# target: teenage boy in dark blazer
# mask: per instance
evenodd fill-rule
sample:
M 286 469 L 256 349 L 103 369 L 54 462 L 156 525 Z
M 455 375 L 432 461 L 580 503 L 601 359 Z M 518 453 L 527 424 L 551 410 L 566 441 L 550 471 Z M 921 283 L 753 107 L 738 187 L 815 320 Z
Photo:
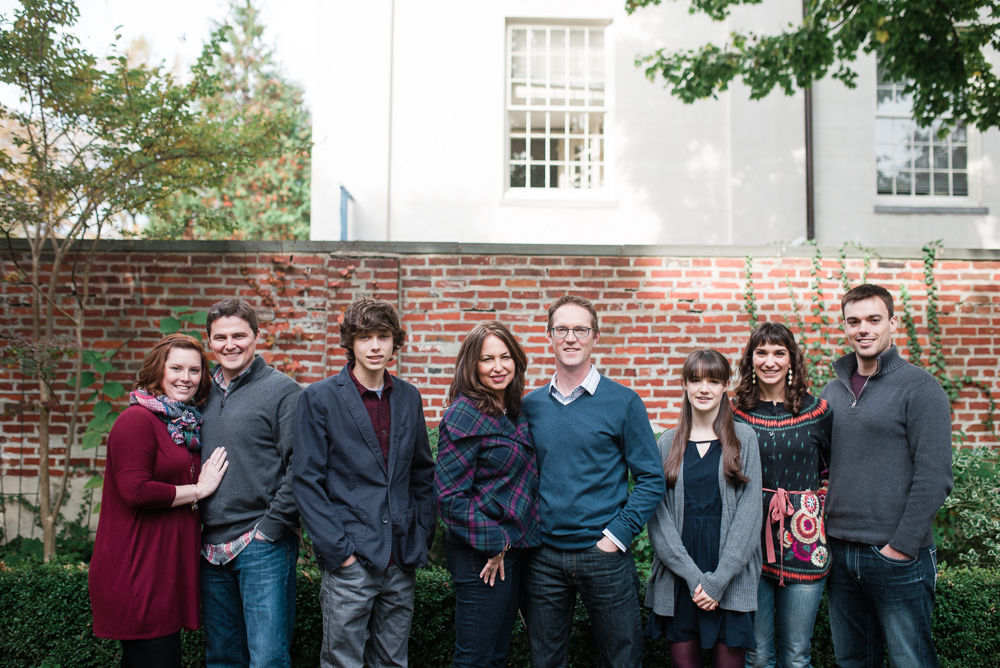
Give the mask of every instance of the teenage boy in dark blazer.
M 293 464 L 293 488 L 295 500 L 323 572 L 320 599 L 324 626 L 321 666 L 407 666 L 407 641 L 412 617 L 416 569 L 425 564 L 435 528 L 432 489 L 434 469 L 419 392 L 411 384 L 391 375 L 385 368 L 405 341 L 405 331 L 392 304 L 362 297 L 347 308 L 340 327 L 341 345 L 347 352 L 348 363 L 338 374 L 304 389 L 298 408 Z

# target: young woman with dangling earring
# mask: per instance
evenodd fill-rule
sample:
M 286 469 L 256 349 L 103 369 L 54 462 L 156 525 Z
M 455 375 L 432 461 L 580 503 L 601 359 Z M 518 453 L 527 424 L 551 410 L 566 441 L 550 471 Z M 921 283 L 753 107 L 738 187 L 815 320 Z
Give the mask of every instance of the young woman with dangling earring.
M 645 604 L 652 609 L 646 629 L 648 638 L 667 638 L 672 668 L 699 668 L 702 649 L 711 649 L 715 668 L 743 668 L 746 651 L 754 649 L 753 621 L 761 563 L 759 533 L 762 516 L 759 454 L 754 430 L 735 422 L 726 392 L 730 376 L 729 362 L 718 351 L 703 349 L 690 354 L 683 365 L 683 400 L 677 427 L 663 434 L 658 441 L 666 479 L 667 493 L 648 524 L 648 535 L 655 552 Z
M 832 414 L 826 402 L 808 393 L 803 355 L 789 329 L 783 324 L 764 322 L 753 331 L 740 362 L 740 379 L 734 393 L 733 406 L 736 421 L 751 426 L 756 433 L 762 467 L 764 521 L 761 537 L 765 556 L 758 591 L 758 609 L 754 619 L 757 649 L 747 654 L 747 668 L 811 668 L 810 640 L 830 563 L 823 515 L 826 491 L 826 464 L 829 460 Z

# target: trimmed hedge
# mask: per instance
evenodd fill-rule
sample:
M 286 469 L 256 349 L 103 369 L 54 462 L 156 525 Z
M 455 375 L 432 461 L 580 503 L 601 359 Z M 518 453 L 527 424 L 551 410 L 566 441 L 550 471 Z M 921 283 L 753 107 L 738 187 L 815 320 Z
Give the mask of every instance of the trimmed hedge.
M 0 668 L 110 668 L 119 664 L 119 643 L 93 637 L 85 566 L 29 566 L 13 569 L 0 566 Z M 1000 650 L 1000 574 L 984 569 L 943 568 L 939 575 L 934 623 L 934 632 L 943 668 L 976 668 L 996 665 Z M 454 639 L 452 589 L 448 573 L 437 568 L 418 571 L 414 620 L 410 638 L 410 664 L 426 668 L 450 666 Z M 317 666 L 321 640 L 321 615 L 318 602 L 320 578 L 316 570 L 304 570 L 299 574 L 293 667 Z M 578 603 L 572 628 L 570 665 L 576 668 L 595 667 L 601 665 L 584 607 Z M 816 668 L 833 668 L 834 661 L 825 603 L 821 607 L 813 642 L 813 663 Z M 182 633 L 185 666 L 199 667 L 204 665 L 202 632 Z M 527 646 L 522 623 L 517 623 L 508 663 L 512 666 L 528 666 Z M 653 666 L 669 666 L 668 651 L 665 641 L 647 642 L 643 664 Z

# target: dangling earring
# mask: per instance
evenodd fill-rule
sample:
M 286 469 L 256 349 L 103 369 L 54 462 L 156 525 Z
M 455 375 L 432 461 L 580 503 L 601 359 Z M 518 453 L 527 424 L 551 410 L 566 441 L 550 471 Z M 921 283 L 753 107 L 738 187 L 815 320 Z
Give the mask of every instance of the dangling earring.
M 793 377 L 793 373 L 791 368 L 789 368 L 787 376 L 787 385 L 791 385 Z
M 755 385 L 756 385 L 757 375 L 755 371 L 755 370 L 751 373 L 753 373 L 752 378 L 752 384 Z

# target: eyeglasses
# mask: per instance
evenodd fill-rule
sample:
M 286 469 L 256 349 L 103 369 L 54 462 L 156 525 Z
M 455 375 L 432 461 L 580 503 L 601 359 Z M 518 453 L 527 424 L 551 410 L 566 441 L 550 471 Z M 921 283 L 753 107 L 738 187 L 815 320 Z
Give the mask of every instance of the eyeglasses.
M 593 328 L 585 327 L 577 327 L 573 328 L 561 327 L 554 327 L 549 330 L 552 336 L 558 339 L 563 339 L 572 331 L 575 337 L 582 340 L 588 338 L 594 330 Z

